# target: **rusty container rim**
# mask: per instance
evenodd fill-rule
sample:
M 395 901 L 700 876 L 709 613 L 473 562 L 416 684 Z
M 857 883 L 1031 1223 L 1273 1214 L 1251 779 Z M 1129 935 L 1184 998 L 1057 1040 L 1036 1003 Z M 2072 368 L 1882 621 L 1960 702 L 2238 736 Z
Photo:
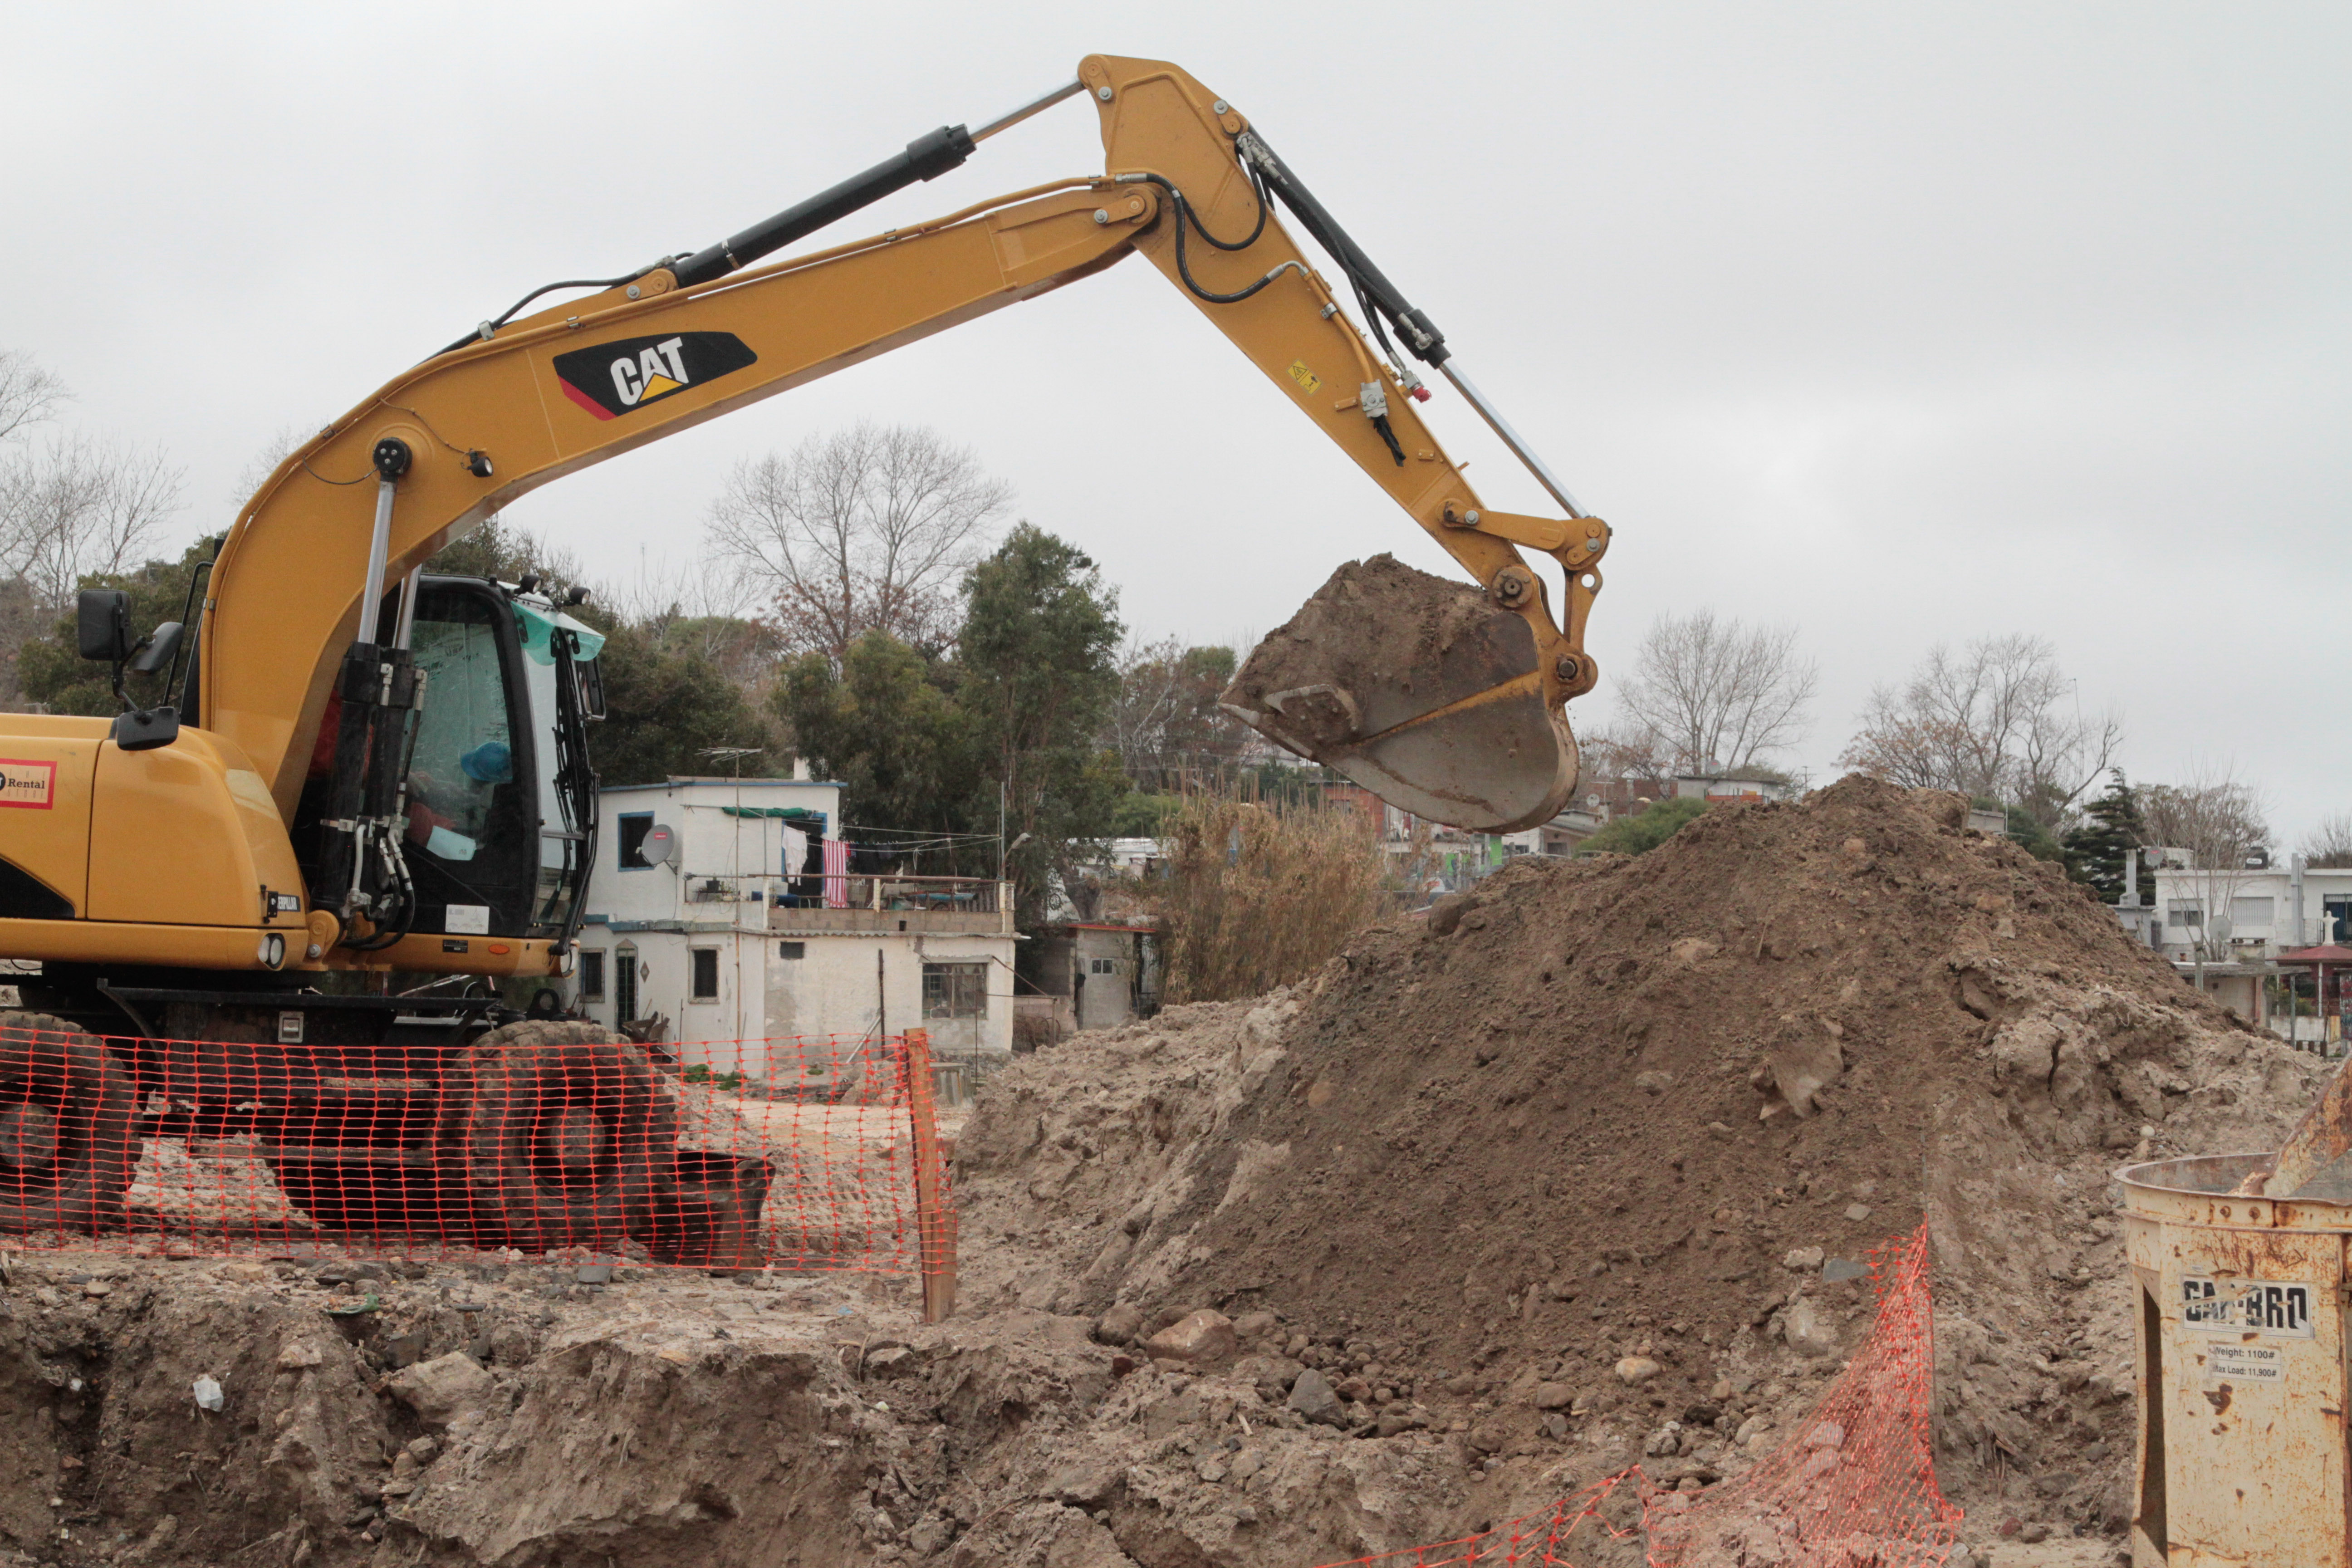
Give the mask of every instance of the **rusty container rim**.
M 2237 1195 L 2231 1191 L 2244 1177 L 2270 1167 L 2275 1152 L 2189 1156 L 2138 1163 L 2119 1168 L 2113 1178 L 2123 1187 L 2126 1211 L 2152 1219 L 2201 1226 L 2316 1231 L 2352 1231 L 2352 1202 Z

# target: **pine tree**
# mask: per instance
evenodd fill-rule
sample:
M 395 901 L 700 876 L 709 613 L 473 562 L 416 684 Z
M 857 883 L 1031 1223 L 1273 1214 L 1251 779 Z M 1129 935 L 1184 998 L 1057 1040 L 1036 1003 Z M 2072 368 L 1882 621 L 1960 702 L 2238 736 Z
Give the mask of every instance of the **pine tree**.
M 2123 898 L 2126 885 L 2126 860 L 2147 839 L 2137 797 L 2120 769 L 2111 770 L 2109 788 L 2084 808 L 2085 822 L 2065 833 L 2062 844 L 2071 875 L 2095 889 L 2103 901 L 2114 904 Z M 2152 888 L 2143 879 L 2140 894 L 2142 903 L 2152 901 Z

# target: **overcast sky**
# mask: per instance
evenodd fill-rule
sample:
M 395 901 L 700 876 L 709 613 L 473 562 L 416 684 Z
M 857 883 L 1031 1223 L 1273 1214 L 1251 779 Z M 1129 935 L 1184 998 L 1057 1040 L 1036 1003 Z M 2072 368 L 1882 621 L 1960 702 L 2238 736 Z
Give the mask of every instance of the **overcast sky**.
M 2283 842 L 2352 800 L 2345 723 L 2352 391 L 2352 6 L 2335 5 L 1297 5 L 1273 6 L 740 5 L 9 6 L 0 55 L 2 346 L 29 350 L 75 389 L 74 424 L 165 446 L 190 479 L 176 543 L 230 520 L 236 478 L 277 430 L 319 425 L 532 286 L 700 247 L 952 121 L 980 122 L 1066 78 L 1089 50 L 1174 59 L 1247 113 L 1414 301 L 1583 503 L 1618 529 L 1589 641 L 1606 671 L 1660 612 L 1693 607 L 1797 626 L 1824 679 L 1804 763 L 1826 776 L 1872 684 L 1895 679 L 1936 641 L 2020 631 L 2052 638 L 2086 708 L 2121 710 L 2132 774 L 2159 781 L 2220 761 L 2266 787 Z M 1136 631 L 1223 642 L 1278 625 L 1339 561 L 1387 549 L 1437 572 L 1454 568 L 1143 262 L 1102 276 L 541 489 L 510 511 L 612 578 L 692 561 L 706 507 L 732 462 L 865 417 L 932 425 L 1018 488 L 1019 514 L 1077 542 L 1102 563 Z M 1074 102 L 987 143 L 962 170 L 850 219 L 833 241 L 1102 164 L 1096 116 Z M 1469 412 L 1443 387 L 1429 416 L 1494 504 L 1537 507 Z M 1571 716 L 1607 717 L 1607 679 Z

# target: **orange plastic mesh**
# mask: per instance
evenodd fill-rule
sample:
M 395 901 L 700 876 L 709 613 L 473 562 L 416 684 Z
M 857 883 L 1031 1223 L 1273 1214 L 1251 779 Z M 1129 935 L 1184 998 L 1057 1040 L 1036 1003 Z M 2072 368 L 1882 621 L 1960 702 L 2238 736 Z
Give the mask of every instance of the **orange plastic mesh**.
M 0 1231 L 16 1246 L 216 1255 L 429 1258 L 496 1252 L 573 1261 L 709 1268 L 916 1271 L 950 1269 L 954 1231 L 942 1145 L 931 1122 L 928 1077 L 916 1095 L 907 1037 L 835 1037 L 636 1046 L 577 1023 L 523 1024 L 467 1048 L 109 1038 L 13 1022 L 0 1026 Z M 925 1166 L 929 1204 L 918 1202 L 918 1162 Z
M 1643 1496 L 1650 1568 L 1935 1568 L 1948 1562 L 1962 1514 L 1937 1488 L 1931 1456 L 1933 1347 L 1927 1227 L 1873 1251 L 1869 1263 L 1881 1304 L 1868 1340 L 1814 1409 L 1764 1459 L 1738 1478 L 1694 1494 L 1658 1489 L 1635 1466 L 1546 1510 L 1457 1540 L 1322 1566 L 1331 1568 L 1528 1564 L 1532 1568 L 1576 1568 L 1575 1552 L 1603 1532 L 1622 1536 L 1601 1517 L 1601 1507 L 1617 1486 L 1633 1484 Z
M 1647 1520 L 1652 1568 L 1749 1568 L 1803 1563 L 1809 1568 L 1927 1568 L 1947 1563 L 1962 1514 L 1939 1491 L 1932 1461 L 1933 1345 L 1927 1227 L 1874 1251 L 1869 1262 L 1881 1301 L 1872 1333 L 1818 1405 L 1762 1461 L 1739 1478 L 1696 1494 L 1656 1493 Z
M 1328 1564 L 1320 1568 L 1358 1568 L 1373 1563 L 1384 1568 L 1574 1568 L 1574 1560 L 1564 1553 L 1601 1538 L 1622 1539 L 1633 1531 L 1612 1527 L 1601 1515 L 1602 1507 L 1620 1486 L 1647 1487 L 1637 1467 L 1600 1481 L 1541 1511 L 1503 1522 L 1480 1532 L 1445 1542 Z

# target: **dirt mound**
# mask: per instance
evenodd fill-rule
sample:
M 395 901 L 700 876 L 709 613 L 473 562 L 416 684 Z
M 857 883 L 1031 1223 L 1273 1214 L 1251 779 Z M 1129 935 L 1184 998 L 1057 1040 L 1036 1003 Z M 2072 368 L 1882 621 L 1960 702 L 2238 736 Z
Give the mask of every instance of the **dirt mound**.
M 1633 1458 L 1696 1487 L 1742 1468 L 1816 1394 L 1866 1327 L 1871 1304 L 1854 1261 L 1891 1234 L 1930 1224 L 1938 1313 L 1939 1468 L 1958 1501 L 2063 1530 L 2116 1530 L 2127 1510 L 2129 1324 L 2107 1172 L 2136 1154 L 2271 1146 L 2315 1090 L 2319 1065 L 2249 1031 L 2181 983 L 2054 868 L 1962 827 L 1964 802 L 1851 779 L 1793 804 L 1717 808 L 1643 858 L 1517 864 L 1428 915 L 1370 931 L 1310 985 L 1251 1007 L 1181 1010 L 1108 1037 L 1081 1037 L 997 1079 L 961 1142 L 971 1229 L 992 1239 L 971 1287 L 1065 1311 L 1272 1310 L 1286 1326 L 1252 1370 L 1273 1387 L 1316 1368 L 1337 1388 L 1346 1426 L 1370 1435 L 1414 1422 L 1452 1433 L 1471 1474 L 1501 1477 L 1474 1509 L 1525 1501 Z

